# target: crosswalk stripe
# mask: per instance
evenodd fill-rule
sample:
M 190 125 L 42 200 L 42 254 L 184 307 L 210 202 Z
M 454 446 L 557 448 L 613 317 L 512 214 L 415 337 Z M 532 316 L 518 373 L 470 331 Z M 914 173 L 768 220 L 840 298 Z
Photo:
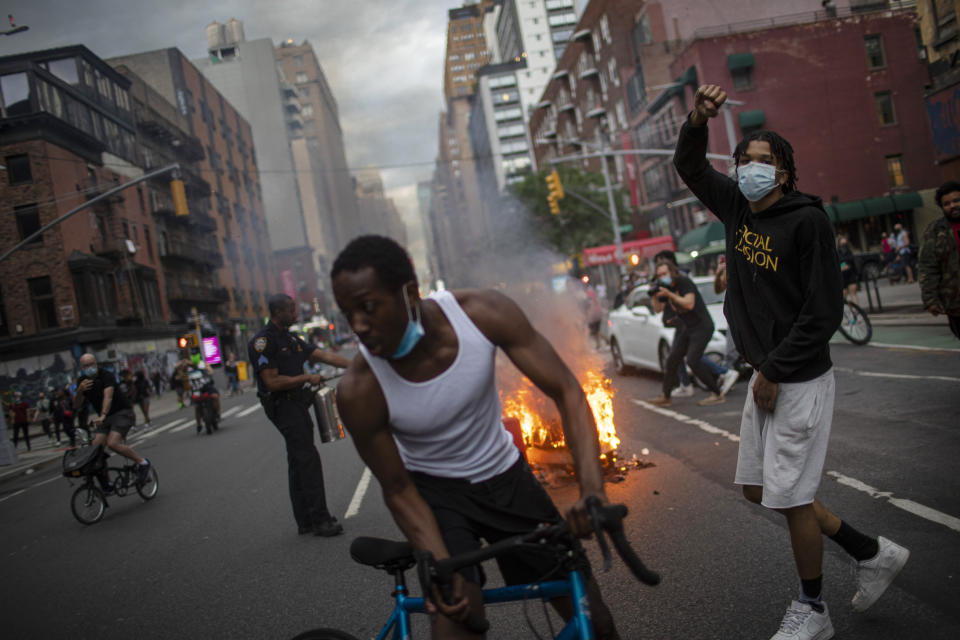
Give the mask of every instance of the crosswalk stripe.
M 161 427 L 137 434 L 136 441 L 143 441 L 165 432 L 182 423 L 186 419 L 179 419 Z
M 187 423 L 177 427 L 171 430 L 171 433 L 177 433 L 187 429 L 191 427 L 195 427 L 195 421 L 188 421 Z
M 221 413 L 221 418 L 225 418 L 231 416 L 236 413 L 243 408 L 239 406 L 235 406 Z
M 237 413 L 238 417 L 244 417 L 262 408 L 261 404 L 255 404 L 245 409 L 238 414 Z

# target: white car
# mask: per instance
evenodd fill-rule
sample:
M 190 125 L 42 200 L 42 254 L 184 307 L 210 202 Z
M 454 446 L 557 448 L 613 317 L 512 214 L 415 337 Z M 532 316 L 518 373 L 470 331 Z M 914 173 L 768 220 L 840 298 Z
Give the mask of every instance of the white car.
M 654 313 L 648 293 L 650 284 L 642 284 L 634 289 L 627 297 L 624 304 L 610 312 L 607 320 L 610 336 L 610 347 L 615 369 L 618 374 L 626 374 L 633 367 L 662 372 L 674 337 L 675 329 L 663 325 L 662 313 Z M 717 361 L 721 361 L 726 350 L 726 339 L 724 333 L 727 329 L 727 323 L 722 310 L 724 295 L 713 291 L 714 276 L 692 277 L 714 322 L 715 331 L 705 350 L 706 355 Z

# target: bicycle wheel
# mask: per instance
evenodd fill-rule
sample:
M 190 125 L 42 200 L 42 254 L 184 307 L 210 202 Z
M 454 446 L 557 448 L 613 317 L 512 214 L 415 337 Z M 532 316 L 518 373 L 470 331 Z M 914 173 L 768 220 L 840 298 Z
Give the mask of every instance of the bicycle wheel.
M 100 521 L 105 513 L 106 501 L 102 492 L 91 483 L 79 487 L 73 494 L 71 501 L 71 509 L 74 516 L 78 521 L 86 525 L 91 525 Z
M 136 489 L 139 495 L 145 500 L 149 500 L 155 497 L 158 491 L 159 485 L 158 475 L 156 469 L 151 465 L 148 472 L 147 477 L 143 483 L 136 482 Z
M 302 633 L 294 637 L 292 640 L 358 640 L 355 636 L 335 629 L 325 628 L 319 628 Z
M 868 343 L 872 336 L 872 326 L 866 313 L 857 304 L 850 302 L 846 302 L 843 309 L 843 315 L 839 329 L 843 336 L 852 343 L 856 345 L 864 345 Z

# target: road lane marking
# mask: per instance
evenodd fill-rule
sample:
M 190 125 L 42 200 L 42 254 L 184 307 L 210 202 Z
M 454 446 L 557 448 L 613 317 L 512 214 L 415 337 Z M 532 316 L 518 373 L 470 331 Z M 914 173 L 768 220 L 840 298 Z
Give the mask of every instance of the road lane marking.
M 158 428 L 145 432 L 143 432 L 137 435 L 137 441 L 142 441 L 148 439 L 172 429 L 186 420 L 187 419 L 180 419 Z
M 359 511 L 360 506 L 370 483 L 371 473 L 369 467 L 365 467 L 344 517 L 345 520 L 355 516 Z
M 221 418 L 225 418 L 231 416 L 241 410 L 243 408 L 240 406 L 236 406 L 221 413 Z
M 188 420 L 185 424 L 179 426 L 171 430 L 171 433 L 177 433 L 185 430 L 191 427 L 195 427 L 196 425 L 195 421 Z
M 927 351 L 960 352 L 960 349 L 941 347 L 932 347 L 913 345 L 909 345 L 886 343 L 870 342 L 867 346 L 895 349 L 901 349 Z
M 840 367 L 835 367 L 836 371 L 868 377 L 887 378 L 909 380 L 931 380 L 953 382 L 960 382 L 960 377 L 919 375 L 886 373 L 861 371 L 853 369 Z
M 881 491 L 861 481 L 836 471 L 828 471 L 827 475 L 834 477 L 839 483 L 865 493 L 876 499 L 884 498 L 891 505 L 928 520 L 960 532 L 960 518 L 954 517 L 908 499 L 898 498 L 893 497 L 893 492 Z
M 0 498 L 0 502 L 2 502 L 25 492 L 27 490 L 25 489 L 21 489 L 3 498 Z
M 739 443 L 740 439 L 738 434 L 735 434 L 715 426 L 703 420 L 693 418 L 666 408 L 660 407 L 638 399 L 633 399 L 632 402 L 648 410 L 671 418 L 684 423 L 693 425 L 710 434 L 722 437 L 734 442 Z
M 244 417 L 260 409 L 262 409 L 262 405 L 258 404 L 255 404 L 245 409 L 236 415 L 239 417 Z

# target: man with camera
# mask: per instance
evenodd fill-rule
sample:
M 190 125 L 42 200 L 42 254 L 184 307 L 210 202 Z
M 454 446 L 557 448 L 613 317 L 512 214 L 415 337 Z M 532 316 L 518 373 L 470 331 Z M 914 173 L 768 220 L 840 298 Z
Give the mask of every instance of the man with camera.
M 652 404 L 666 407 L 671 405 L 671 391 L 677 384 L 678 369 L 685 359 L 694 375 L 712 391 L 711 395 L 699 402 L 702 407 L 726 402 L 717 378 L 702 361 L 703 354 L 714 332 L 714 324 L 701 295 L 692 281 L 680 273 L 676 266 L 666 261 L 661 261 L 656 268 L 656 279 L 649 292 L 655 312 L 659 313 L 668 307 L 677 314 L 678 322 L 670 354 L 667 359 L 663 378 L 662 395 L 647 401 Z

